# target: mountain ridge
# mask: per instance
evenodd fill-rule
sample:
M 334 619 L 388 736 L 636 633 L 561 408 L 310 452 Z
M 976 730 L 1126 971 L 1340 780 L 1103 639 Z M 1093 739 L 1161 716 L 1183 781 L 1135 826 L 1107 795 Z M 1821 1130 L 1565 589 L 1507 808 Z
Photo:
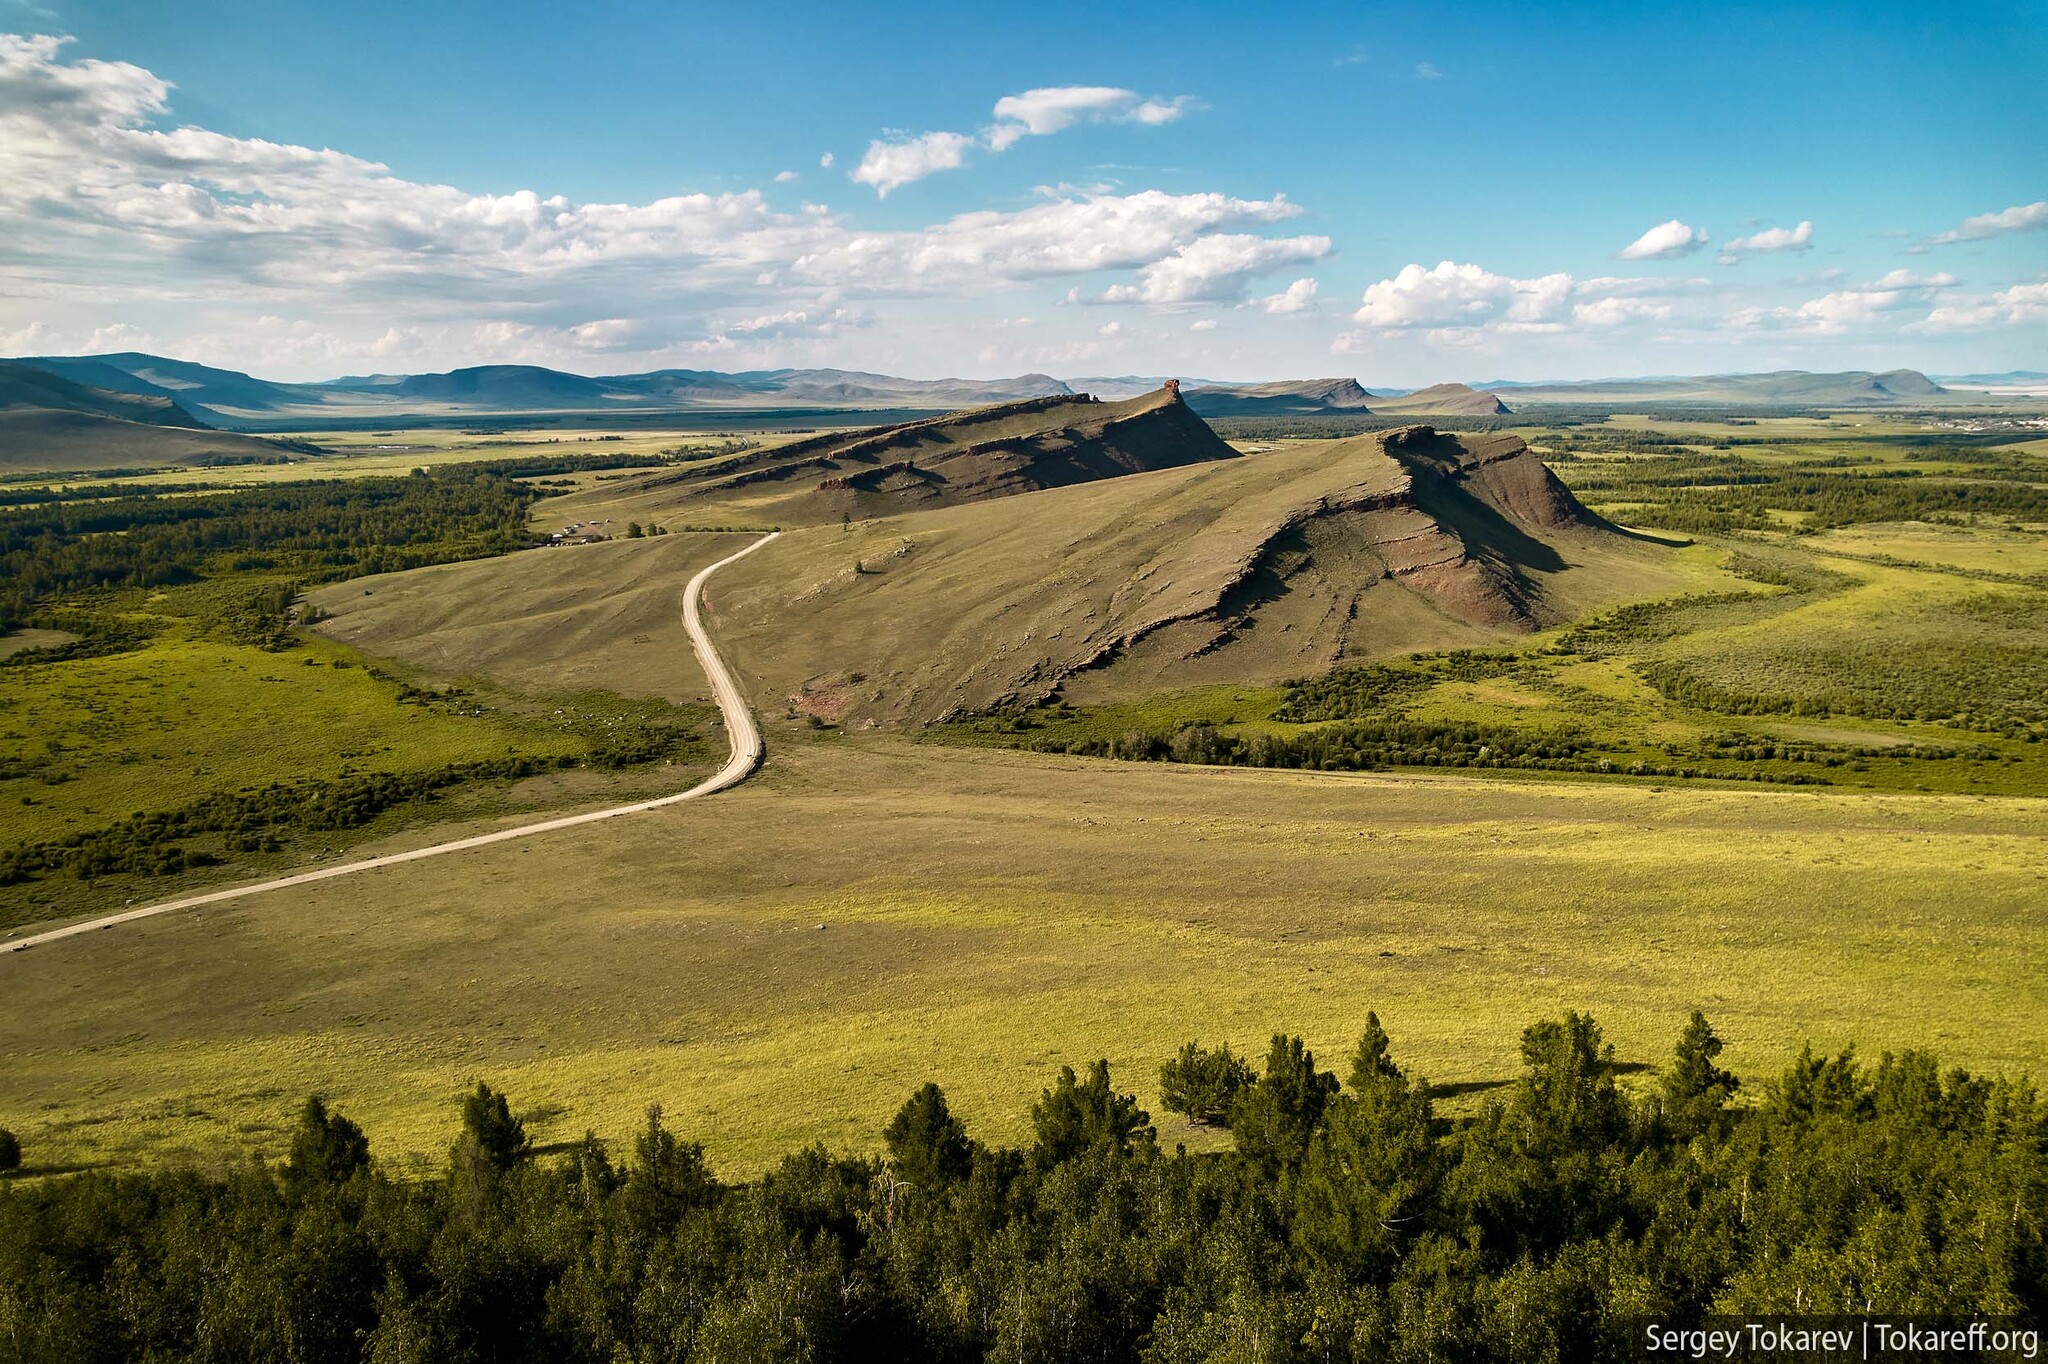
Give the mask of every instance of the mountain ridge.
M 139 352 L 26 357 L 11 361 L 93 389 L 173 402 L 198 422 L 233 429 L 318 429 L 319 424 L 483 419 L 521 415 L 584 415 L 769 410 L 854 412 L 868 408 L 942 412 L 1003 402 L 1086 393 L 1115 402 L 1156 390 L 1165 380 L 1127 375 L 1063 380 L 1041 371 L 994 379 L 912 379 L 840 368 L 779 368 L 730 372 L 676 368 L 593 376 L 530 365 L 479 365 L 432 373 L 351 375 L 313 383 L 274 382 L 235 371 Z M 1488 416 L 1509 412 L 1502 393 L 1522 402 L 1603 406 L 1641 402 L 1854 407 L 1982 399 L 1968 390 L 1951 391 L 1916 369 L 1877 372 L 1780 370 L 1763 373 L 1535 382 L 1444 383 L 1416 389 L 1372 389 L 1354 377 L 1242 382 L 1188 379 L 1181 384 L 1195 413 L 1205 416 L 1301 415 Z M 2029 370 L 1964 377 L 1958 383 L 2031 383 Z

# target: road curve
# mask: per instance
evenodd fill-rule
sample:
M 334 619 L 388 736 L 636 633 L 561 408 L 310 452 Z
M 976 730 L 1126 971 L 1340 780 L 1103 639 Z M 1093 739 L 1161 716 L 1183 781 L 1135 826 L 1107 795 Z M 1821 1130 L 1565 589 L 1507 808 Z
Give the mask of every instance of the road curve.
M 710 575 L 772 542 L 781 532 L 771 532 L 739 551 L 698 571 L 686 586 L 682 615 L 698 661 L 710 682 L 731 742 L 731 754 L 718 772 L 684 792 L 464 838 L 404 852 L 379 856 L 133 909 L 0 943 L 0 954 L 19 951 L 78 935 L 157 915 L 236 899 L 660 808 L 719 792 L 743 781 L 763 761 L 764 747 L 757 723 L 741 691 L 703 626 L 700 609 L 702 590 Z

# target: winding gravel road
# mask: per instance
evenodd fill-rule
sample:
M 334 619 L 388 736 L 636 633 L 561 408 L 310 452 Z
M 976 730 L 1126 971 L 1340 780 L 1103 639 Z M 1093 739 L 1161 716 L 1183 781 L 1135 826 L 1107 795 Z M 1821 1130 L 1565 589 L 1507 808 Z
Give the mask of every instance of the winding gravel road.
M 686 586 L 682 616 L 698 660 L 708 678 L 731 742 L 731 755 L 718 772 L 685 792 L 492 832 L 399 853 L 379 856 L 138 908 L 23 937 L 0 942 L 0 954 L 15 952 L 156 915 L 203 906 L 479 847 L 672 805 L 722 791 L 743 781 L 763 761 L 764 747 L 755 718 L 738 686 L 703 626 L 700 610 L 702 590 L 710 575 L 772 542 L 781 532 L 771 532 L 743 549 L 698 571 Z

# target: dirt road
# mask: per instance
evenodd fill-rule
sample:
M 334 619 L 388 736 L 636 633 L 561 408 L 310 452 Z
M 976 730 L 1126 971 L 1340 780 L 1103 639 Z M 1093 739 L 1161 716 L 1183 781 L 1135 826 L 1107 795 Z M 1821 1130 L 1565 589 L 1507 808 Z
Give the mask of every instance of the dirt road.
M 758 726 L 745 698 L 703 626 L 700 609 L 703 586 L 713 573 L 775 540 L 780 532 L 772 532 L 737 552 L 700 570 L 687 584 L 683 605 L 683 620 L 699 662 L 709 681 L 731 743 L 730 757 L 717 773 L 684 792 L 455 840 L 405 852 L 374 857 L 142 907 L 0 942 L 0 954 L 20 951 L 140 919 L 521 838 L 672 805 L 722 791 L 744 780 L 763 760 L 764 748 Z

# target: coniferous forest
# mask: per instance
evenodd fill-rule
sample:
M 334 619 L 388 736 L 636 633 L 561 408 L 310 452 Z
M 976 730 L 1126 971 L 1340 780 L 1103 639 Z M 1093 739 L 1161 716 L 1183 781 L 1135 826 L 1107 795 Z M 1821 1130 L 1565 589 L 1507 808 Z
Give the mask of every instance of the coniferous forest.
M 285 1160 L 234 1171 L 52 1174 L 0 1184 L 0 1360 L 714 1361 L 849 1360 L 1594 1360 L 1627 1358 L 1640 1323 L 1731 1313 L 1901 1312 L 2041 1319 L 2048 1306 L 2048 1117 L 2031 1085 L 1941 1069 L 1929 1054 L 1801 1056 L 1770 1083 L 1743 1087 L 1717 1062 L 1722 1043 L 1695 1013 L 1663 1068 L 1626 1086 L 1593 1018 L 1571 1012 L 1522 1033 L 1520 1078 L 1494 1089 L 1477 1115 L 1448 1121 L 1369 1014 L 1355 1053 L 1329 1070 L 1296 1038 L 1276 1036 L 1262 1066 L 1192 1043 L 1162 1068 L 1160 1090 L 1172 1108 L 1231 1130 L 1231 1151 L 1163 1151 L 1149 1118 L 1104 1064 L 1063 1070 L 1030 1111 L 1031 1141 L 1020 1149 L 979 1143 L 932 1084 L 913 1093 L 886 1128 L 880 1156 L 794 1151 L 753 1183 L 723 1183 L 656 1107 L 627 1151 L 595 1139 L 538 1154 L 507 1097 L 480 1083 L 464 1100 L 446 1167 L 424 1180 L 386 1170 L 358 1126 L 316 1098 L 306 1102 Z

